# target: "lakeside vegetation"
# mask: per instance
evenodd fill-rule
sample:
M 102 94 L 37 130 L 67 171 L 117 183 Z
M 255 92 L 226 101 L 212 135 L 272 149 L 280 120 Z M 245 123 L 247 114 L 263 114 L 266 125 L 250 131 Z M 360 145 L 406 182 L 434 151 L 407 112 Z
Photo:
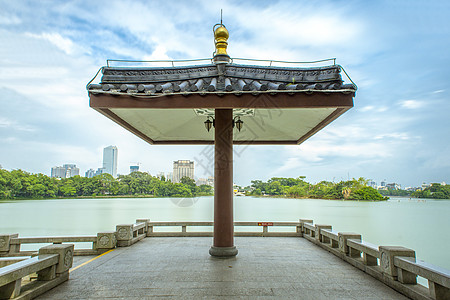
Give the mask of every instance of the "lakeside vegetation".
M 143 172 L 135 172 L 128 175 L 121 175 L 117 178 L 113 178 L 110 174 L 103 174 L 90 178 L 77 176 L 63 179 L 54 178 L 41 174 L 33 174 L 20 170 L 8 171 L 0 168 L 0 199 L 32 199 L 77 197 L 81 198 L 94 197 L 180 197 L 206 196 L 213 195 L 212 187 L 208 185 L 197 186 L 192 179 L 185 177 L 181 179 L 181 183 L 173 183 L 162 178 L 160 179 Z M 412 193 L 404 190 L 377 190 L 371 187 L 367 186 L 368 180 L 361 178 L 335 183 L 327 181 L 322 181 L 316 184 L 309 183 L 300 178 L 284 178 L 274 177 L 265 182 L 258 180 L 251 181 L 251 186 L 245 188 L 246 195 L 301 198 L 356 200 L 380 201 L 389 199 L 385 196 L 407 196 L 421 198 L 450 199 L 450 185 L 442 185 L 434 182 L 430 187 Z
M 425 188 L 424 190 L 420 190 L 416 191 L 411 194 L 411 197 L 422 198 L 446 199 L 450 199 L 450 185 L 442 185 L 439 183 L 432 183 L 430 187 Z
M 389 198 L 382 195 L 374 188 L 367 186 L 368 180 L 361 178 L 335 183 L 327 181 L 322 181 L 316 184 L 312 184 L 305 181 L 301 178 L 280 178 L 274 177 L 265 182 L 258 180 L 251 181 L 250 191 L 249 194 L 254 195 L 284 196 L 298 198 L 329 199 L 356 200 L 379 201 L 386 200 Z
M 410 191 L 398 189 L 393 189 L 389 188 L 387 189 L 383 189 L 379 190 L 380 194 L 381 194 L 384 196 L 396 196 L 405 197 L 410 196 L 412 192 Z
M 450 199 L 450 185 L 443 185 L 439 183 L 431 183 L 431 186 L 426 188 L 422 190 L 411 191 L 395 189 L 379 190 L 380 193 L 385 196 L 395 196 L 406 197 L 419 198 L 442 199 Z
M 166 181 L 164 177 L 160 179 L 147 173 L 139 172 L 134 172 L 128 175 L 121 175 L 116 179 L 109 174 L 103 174 L 89 178 L 77 176 L 61 179 L 54 178 L 41 174 L 33 174 L 20 170 L 9 171 L 0 169 L 0 199 L 30 199 L 80 197 L 117 196 L 136 196 L 171 197 L 187 197 L 208 195 L 212 195 L 212 187 L 207 185 L 196 186 L 194 180 L 186 177 L 182 178 L 180 183 L 173 183 L 170 181 Z

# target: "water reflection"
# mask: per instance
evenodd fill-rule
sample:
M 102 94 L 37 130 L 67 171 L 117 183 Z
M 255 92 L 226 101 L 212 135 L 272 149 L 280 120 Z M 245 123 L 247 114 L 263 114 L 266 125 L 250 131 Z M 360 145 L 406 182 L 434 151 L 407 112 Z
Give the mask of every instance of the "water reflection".
M 170 198 L 171 202 L 178 207 L 190 207 L 197 203 L 199 199 L 199 197 L 192 197 L 188 198 Z

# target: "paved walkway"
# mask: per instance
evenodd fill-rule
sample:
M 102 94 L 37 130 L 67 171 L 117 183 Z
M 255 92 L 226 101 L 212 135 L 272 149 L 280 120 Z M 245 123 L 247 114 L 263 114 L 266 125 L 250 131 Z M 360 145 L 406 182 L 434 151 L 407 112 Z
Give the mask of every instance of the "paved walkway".
M 130 247 L 119 248 L 86 264 L 71 272 L 69 281 L 42 295 L 39 299 L 188 299 L 360 299 L 407 299 L 392 289 L 317 246 L 302 238 L 270 238 L 254 237 L 236 238 L 235 243 L 239 250 L 237 258 L 221 259 L 210 257 L 208 253 L 212 238 L 147 238 Z

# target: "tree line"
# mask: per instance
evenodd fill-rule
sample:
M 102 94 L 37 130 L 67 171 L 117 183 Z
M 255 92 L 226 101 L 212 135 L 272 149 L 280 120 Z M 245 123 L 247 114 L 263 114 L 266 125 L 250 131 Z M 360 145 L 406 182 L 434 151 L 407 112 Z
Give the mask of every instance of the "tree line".
M 354 179 L 347 181 L 342 181 L 337 183 L 326 181 L 322 181 L 316 184 L 312 184 L 305 181 L 301 178 L 282 178 L 274 177 L 265 182 L 258 180 L 251 181 L 250 194 L 255 195 L 286 196 L 297 198 L 341 199 L 348 200 L 368 200 L 377 201 L 386 200 L 389 198 L 383 196 L 375 189 L 367 185 L 368 181 L 364 178 Z
M 420 190 L 416 191 L 411 194 L 412 197 L 420 198 L 424 198 L 445 199 L 450 199 L 450 185 L 443 185 L 439 183 L 432 183 L 430 187 L 425 188 L 424 190 Z
M 186 177 L 182 178 L 180 183 L 174 183 L 163 178 L 160 179 L 144 172 L 134 172 L 128 175 L 121 175 L 117 178 L 113 178 L 110 174 L 103 174 L 90 178 L 77 176 L 63 179 L 54 178 L 41 174 L 33 174 L 20 170 L 8 171 L 0 168 L 0 199 L 33 199 L 67 197 L 125 196 L 183 197 L 213 195 L 212 187 L 208 185 L 197 186 L 193 179 Z M 361 178 L 335 183 L 327 181 L 322 181 L 316 184 L 309 183 L 300 178 L 288 178 L 274 177 L 265 182 L 258 180 L 251 181 L 251 186 L 246 188 L 246 195 L 256 195 L 283 196 L 299 198 L 341 199 L 356 200 L 370 200 L 377 201 L 389 199 L 372 187 L 367 186 L 368 180 Z M 429 188 L 411 193 L 411 197 L 423 198 L 450 199 L 450 185 L 442 185 L 434 182 Z
M 193 179 L 186 177 L 182 178 L 180 183 L 173 183 L 170 181 L 166 181 L 164 177 L 160 179 L 144 172 L 134 172 L 128 175 L 120 175 L 117 179 L 108 174 L 103 174 L 89 178 L 79 176 L 75 176 L 70 178 L 54 178 L 41 174 L 33 174 L 20 170 L 9 171 L 0 169 L 0 199 L 35 199 L 46 198 L 69 197 L 120 196 L 138 196 L 142 195 L 160 197 L 188 197 L 204 195 L 212 195 L 212 187 L 208 185 L 197 186 Z

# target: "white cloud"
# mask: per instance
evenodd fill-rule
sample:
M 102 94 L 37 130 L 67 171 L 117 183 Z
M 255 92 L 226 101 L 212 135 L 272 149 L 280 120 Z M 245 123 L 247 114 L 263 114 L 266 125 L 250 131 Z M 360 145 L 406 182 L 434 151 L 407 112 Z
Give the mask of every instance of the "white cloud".
M 434 94 L 436 94 L 445 92 L 445 90 L 441 89 L 442 90 L 438 90 L 431 92 Z
M 0 118 L 0 127 L 1 127 L 5 128 L 10 126 L 12 125 L 12 121 L 5 118 Z
M 16 130 L 28 132 L 33 132 L 37 130 L 37 128 L 33 126 L 25 124 L 20 124 L 17 122 L 13 120 L 11 120 L 7 118 L 0 117 L 0 129 L 3 128 L 9 130 Z
M 400 104 L 403 108 L 412 109 L 417 109 L 421 108 L 426 104 L 422 101 L 414 100 L 403 100 L 405 101 L 401 101 Z
M 29 37 L 46 40 L 61 50 L 68 55 L 72 55 L 76 47 L 72 40 L 68 38 L 62 36 L 58 33 L 44 33 L 40 34 L 26 33 Z
M 22 22 L 18 17 L 14 15 L 10 15 L 0 14 L 0 24 L 5 25 L 17 25 L 21 23 Z
M 288 157 L 284 162 L 282 166 L 274 170 L 272 174 L 281 174 L 290 170 L 294 170 L 298 168 L 305 167 L 312 168 L 317 165 L 329 161 L 333 158 L 337 158 L 341 162 L 352 160 L 356 163 L 365 160 L 374 160 L 383 159 L 392 156 L 391 151 L 388 146 L 383 143 L 377 143 L 373 142 L 367 143 L 345 143 L 347 144 L 332 143 L 324 141 L 310 141 L 299 146 L 287 146 L 283 149 L 287 152 Z
M 363 107 L 359 109 L 359 110 L 363 112 L 370 111 L 374 110 L 375 108 L 375 106 L 369 105 L 364 107 Z
M 323 6 L 319 8 L 314 5 L 310 5 L 303 3 L 281 3 L 279 2 L 262 10 L 233 10 L 233 18 L 234 16 L 242 27 L 254 33 L 254 40 L 258 39 L 262 42 L 266 42 L 273 45 L 277 41 L 290 41 L 290 45 L 306 45 L 310 46 L 341 45 L 358 38 L 364 30 L 364 24 L 360 22 L 355 18 L 346 18 L 343 11 L 334 6 L 332 7 Z
M 411 137 L 406 133 L 388 133 L 384 134 L 380 134 L 375 136 L 374 139 L 377 140 L 386 139 L 403 140 L 409 140 Z
M 172 58 L 167 55 L 167 49 L 162 45 L 158 45 L 152 53 L 152 54 L 148 56 L 144 56 L 143 60 L 172 60 Z
M 363 107 L 359 109 L 359 111 L 364 112 L 372 111 L 379 112 L 384 112 L 388 110 L 388 107 L 384 106 L 377 106 L 370 105 Z

